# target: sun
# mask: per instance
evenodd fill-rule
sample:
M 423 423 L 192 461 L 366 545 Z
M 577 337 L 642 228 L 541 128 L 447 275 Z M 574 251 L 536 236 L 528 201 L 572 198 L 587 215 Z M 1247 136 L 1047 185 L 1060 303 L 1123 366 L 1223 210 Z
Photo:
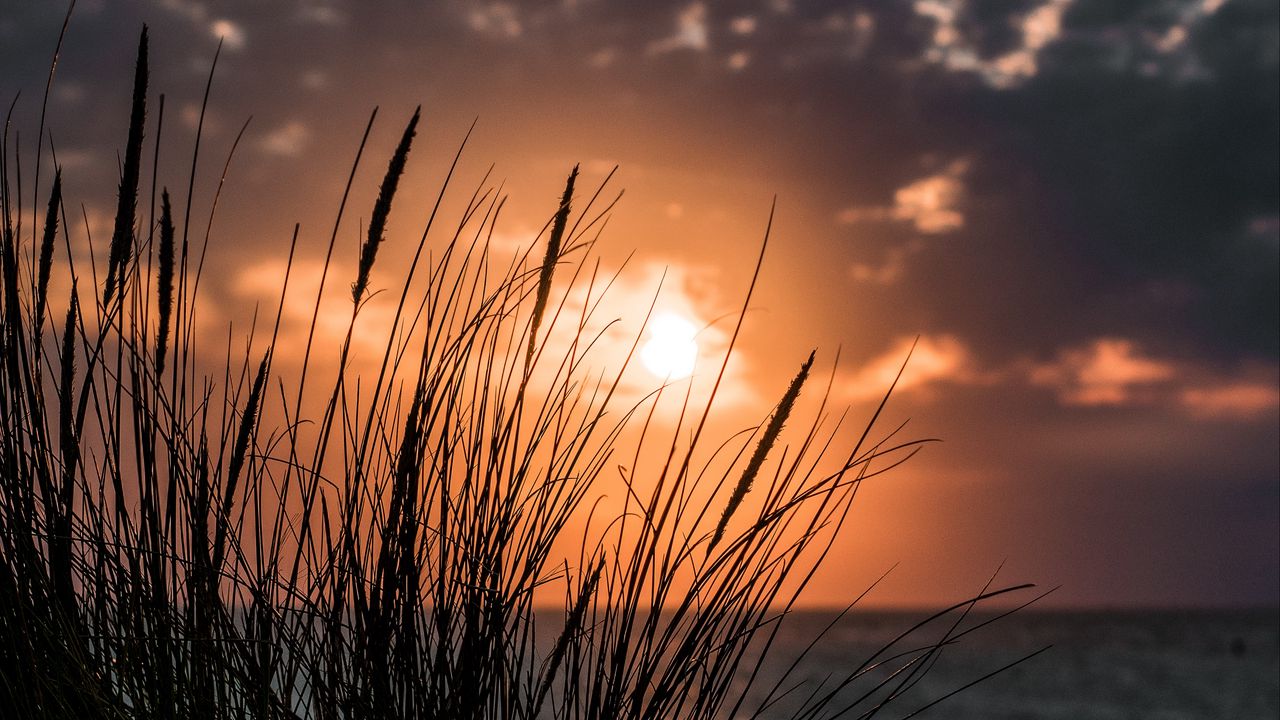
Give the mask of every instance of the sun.
M 647 327 L 648 340 L 640 350 L 640 358 L 643 364 L 654 376 L 669 380 L 682 379 L 692 374 L 697 360 L 698 346 L 696 341 L 697 329 L 690 321 L 683 317 L 672 313 L 663 313 L 653 318 Z

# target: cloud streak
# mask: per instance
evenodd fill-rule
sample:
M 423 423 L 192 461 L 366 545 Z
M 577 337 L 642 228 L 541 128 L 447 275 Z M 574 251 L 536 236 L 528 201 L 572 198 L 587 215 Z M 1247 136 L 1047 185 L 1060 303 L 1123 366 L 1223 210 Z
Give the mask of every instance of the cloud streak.
M 881 398 L 898 379 L 893 392 L 929 396 L 942 384 L 969 384 L 986 381 L 983 374 L 978 371 L 976 362 L 967 344 L 955 335 L 942 333 L 915 337 L 903 336 L 896 339 L 889 348 L 843 378 L 839 383 L 845 397 L 852 401 L 867 401 Z
M 273 130 L 263 137 L 259 143 L 259 147 L 265 154 L 283 157 L 296 157 L 302 154 L 309 144 L 311 137 L 311 132 L 305 123 L 298 121 L 292 121 Z
M 966 218 L 960 210 L 965 191 L 963 177 L 969 166 L 967 159 L 957 159 L 938 173 L 914 181 L 898 189 L 894 194 L 894 204 L 890 206 L 853 206 L 840 210 L 836 216 L 836 221 L 843 226 L 869 222 L 886 222 L 891 221 L 909 223 L 919 232 L 932 235 L 949 233 L 964 228 Z
M 1116 337 L 1097 338 L 1085 346 L 1063 350 L 1054 362 L 1033 365 L 1024 375 L 1031 385 L 1052 389 L 1062 405 L 1076 407 L 1163 407 L 1195 420 L 1248 422 L 1264 419 L 1280 410 L 1280 366 L 1254 362 L 1232 372 L 1211 369 L 1192 362 L 1156 357 L 1146 352 L 1133 340 Z
M 1134 341 L 1122 338 L 1100 338 L 1084 347 L 1067 350 L 1061 353 L 1056 361 L 1034 367 L 1029 374 L 1031 384 L 1054 389 L 1063 404 L 1079 406 L 1116 406 L 1132 404 L 1141 396 L 1142 391 L 1153 385 L 1173 380 L 1179 374 L 1172 363 L 1152 358 L 1144 354 Z

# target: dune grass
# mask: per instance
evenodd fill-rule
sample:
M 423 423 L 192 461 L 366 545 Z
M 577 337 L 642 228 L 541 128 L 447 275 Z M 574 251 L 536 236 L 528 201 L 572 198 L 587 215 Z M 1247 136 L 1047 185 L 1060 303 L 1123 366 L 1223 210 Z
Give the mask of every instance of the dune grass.
M 497 266 L 487 245 L 503 206 L 497 192 L 479 188 L 454 226 L 442 227 L 436 216 L 454 171 L 445 178 L 404 274 L 384 347 L 371 375 L 352 374 L 348 361 L 388 222 L 395 222 L 398 181 L 414 153 L 415 111 L 388 163 L 351 284 L 350 321 L 335 364 L 316 348 L 317 295 L 301 364 L 276 367 L 280 327 L 298 244 L 296 228 L 283 290 L 268 327 L 252 329 L 246 351 L 219 364 L 206 343 L 196 346 L 195 303 L 208 238 L 190 230 L 198 143 L 185 200 L 153 185 L 144 219 L 147 142 L 159 144 L 164 110 L 149 106 L 147 34 L 142 30 L 115 220 L 103 268 L 75 263 L 60 171 L 48 187 L 22 188 L 21 161 L 6 121 L 0 180 L 2 315 L 0 321 L 0 699 L 8 717 L 165 718 L 722 718 L 871 716 L 897 706 L 948 645 L 977 627 L 961 622 L 976 603 L 1030 586 L 991 589 L 923 621 L 878 654 L 817 684 L 801 683 L 792 670 L 764 677 L 789 613 L 827 555 L 862 481 L 903 462 L 922 444 L 876 428 L 879 410 L 856 433 L 823 424 L 827 402 L 807 421 L 793 416 L 798 395 L 811 392 L 812 352 L 761 425 L 719 442 L 704 437 L 725 367 L 705 403 L 662 386 L 637 403 L 619 401 L 622 369 L 593 373 L 587 360 L 602 336 L 586 329 L 596 304 L 570 310 L 570 287 L 597 299 L 605 285 L 590 252 L 608 208 L 576 195 L 574 167 L 544 231 L 546 255 Z M 659 433 L 653 417 L 661 401 L 681 407 L 676 428 Z M 325 256 L 324 277 L 330 272 L 347 200 L 343 195 Z M 620 513 L 605 513 L 595 502 L 606 490 L 626 497 Z M 66 299 L 48 295 L 60 272 L 71 280 Z M 23 224 L 23 193 L 45 211 Z M 366 128 L 350 176 L 362 162 L 370 132 Z M 564 598 L 561 610 L 544 609 L 547 593 Z M 746 687 L 769 690 L 748 705 Z

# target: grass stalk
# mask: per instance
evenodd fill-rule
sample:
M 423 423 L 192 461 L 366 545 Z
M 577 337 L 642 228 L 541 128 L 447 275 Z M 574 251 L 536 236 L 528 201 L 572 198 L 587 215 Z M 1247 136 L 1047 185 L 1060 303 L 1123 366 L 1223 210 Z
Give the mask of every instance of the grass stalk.
M 7 119 L 0 156 L 0 706 L 17 718 L 656 718 L 723 719 L 788 709 L 796 719 L 876 714 L 887 702 L 899 707 L 948 645 L 979 629 L 968 611 L 1026 586 L 986 590 L 912 629 L 864 663 L 799 693 L 786 681 L 817 639 L 771 688 L 759 681 L 785 619 L 829 554 L 860 485 L 908 459 L 923 443 L 878 426 L 884 402 L 860 428 L 826 419 L 827 397 L 805 424 L 797 400 L 817 361 L 811 352 L 765 423 L 711 440 L 729 356 L 723 358 L 707 398 L 667 386 L 633 397 L 625 380 L 640 337 L 619 346 L 621 366 L 598 361 L 613 323 L 600 299 L 615 281 L 592 252 L 614 204 L 593 208 L 609 179 L 575 209 L 576 165 L 546 225 L 546 254 L 500 259 L 493 246 L 507 199 L 485 174 L 454 225 L 436 222 L 466 140 L 439 186 L 416 247 L 399 247 L 390 229 L 421 113 L 416 110 L 391 154 L 360 250 L 349 325 L 330 337 L 319 320 L 335 246 L 374 120 L 370 116 L 335 216 L 317 292 L 297 313 L 290 290 L 307 237 L 296 223 L 274 319 L 227 328 L 224 347 L 196 331 L 197 296 L 207 250 L 225 245 L 214 192 L 202 245 L 189 238 L 203 118 L 214 77 L 207 79 L 185 199 L 159 184 L 159 130 L 150 179 L 141 166 L 148 82 L 148 33 L 144 26 L 138 50 L 115 220 L 106 259 L 94 257 L 66 221 L 63 172 L 54 177 L 43 227 L 21 223 L 21 159 Z M 161 188 L 159 217 L 143 238 L 157 265 L 130 271 L 138 241 L 137 192 L 144 179 Z M 368 290 L 379 253 L 411 258 L 385 298 Z M 381 337 L 375 373 L 351 364 L 356 334 Z M 70 287 L 63 314 L 52 245 L 62 229 Z M 733 353 L 772 230 L 773 210 L 730 345 Z M 373 326 L 360 307 L 385 301 L 390 325 Z M 290 335 L 289 316 L 310 317 L 305 341 Z M 61 332 L 43 336 L 44 315 L 62 315 Z M 918 640 L 920 630 L 942 625 L 941 639 Z M 221 191 L 241 129 L 218 179 Z

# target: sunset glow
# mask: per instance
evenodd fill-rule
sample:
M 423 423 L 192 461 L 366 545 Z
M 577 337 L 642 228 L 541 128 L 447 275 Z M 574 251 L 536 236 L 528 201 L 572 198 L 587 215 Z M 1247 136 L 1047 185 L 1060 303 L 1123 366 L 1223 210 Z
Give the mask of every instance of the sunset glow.
M 659 379 L 676 380 L 684 378 L 692 374 L 697 360 L 698 348 L 696 340 L 697 328 L 685 318 L 674 314 L 666 313 L 654 318 L 647 329 L 648 339 L 640 350 L 640 358 L 646 369 Z
M 667 380 L 707 394 L 733 340 L 704 437 L 720 440 L 762 423 L 812 347 L 817 358 L 800 406 L 813 410 L 827 385 L 834 447 L 896 387 L 877 421 L 911 438 L 940 438 L 885 479 L 866 483 L 850 516 L 867 534 L 838 540 L 801 604 L 839 605 L 889 567 L 899 568 L 867 598 L 871 604 L 925 606 L 970 589 L 1003 561 L 1011 577 L 1063 586 L 1051 601 L 1069 606 L 1274 605 L 1280 598 L 1280 220 L 1280 5 L 1264 0 L 1172 0 L 1164 2 L 909 0 L 904 3 L 761 1 L 357 3 L 353 0 L 80 2 L 71 17 L 44 108 L 41 104 L 65 3 L 8 3 L 0 14 L 0 99 L 12 106 L 10 165 L 24 162 L 16 213 L 28 243 L 51 190 L 54 146 L 67 198 L 52 257 L 44 338 L 57 337 L 74 281 L 66 266 L 106 254 L 118 205 L 138 33 L 145 22 L 153 40 L 134 254 L 138 278 L 155 268 L 160 192 L 169 189 L 182 243 L 200 265 L 200 311 L 188 319 L 202 359 L 217 364 L 250 346 L 249 329 L 277 331 L 276 369 L 296 366 L 308 351 L 324 361 L 307 378 L 348 376 L 365 399 L 389 337 L 407 368 L 444 307 L 480 307 L 491 286 L 418 305 L 426 288 L 453 280 L 429 270 L 456 232 L 458 266 L 525 272 L 530 298 L 566 176 L 581 169 L 554 290 L 572 287 L 564 304 L 549 303 L 535 383 L 569 366 L 598 373 L 632 360 L 615 397 L 633 403 Z M 407 120 L 420 104 L 423 115 L 356 322 L 348 300 L 383 173 Z M 419 336 L 393 328 L 407 270 L 417 258 L 404 316 Z M 275 313 L 287 266 L 291 304 Z M 768 248 L 753 287 L 754 263 L 768 227 Z M 661 408 L 654 420 L 675 425 L 679 408 Z M 220 374 L 209 392 L 234 397 Z M 207 107 L 201 95 L 218 51 Z
M 914 716 L 943 704 L 943 718 L 1280 717 L 1280 4 L 1273 0 L 899 0 L 741 0 L 360 2 L 356 0 L 0 0 L 0 99 L 8 109 L 0 149 L 0 657 L 0 715 L 8 718 L 393 718 L 718 720 Z

